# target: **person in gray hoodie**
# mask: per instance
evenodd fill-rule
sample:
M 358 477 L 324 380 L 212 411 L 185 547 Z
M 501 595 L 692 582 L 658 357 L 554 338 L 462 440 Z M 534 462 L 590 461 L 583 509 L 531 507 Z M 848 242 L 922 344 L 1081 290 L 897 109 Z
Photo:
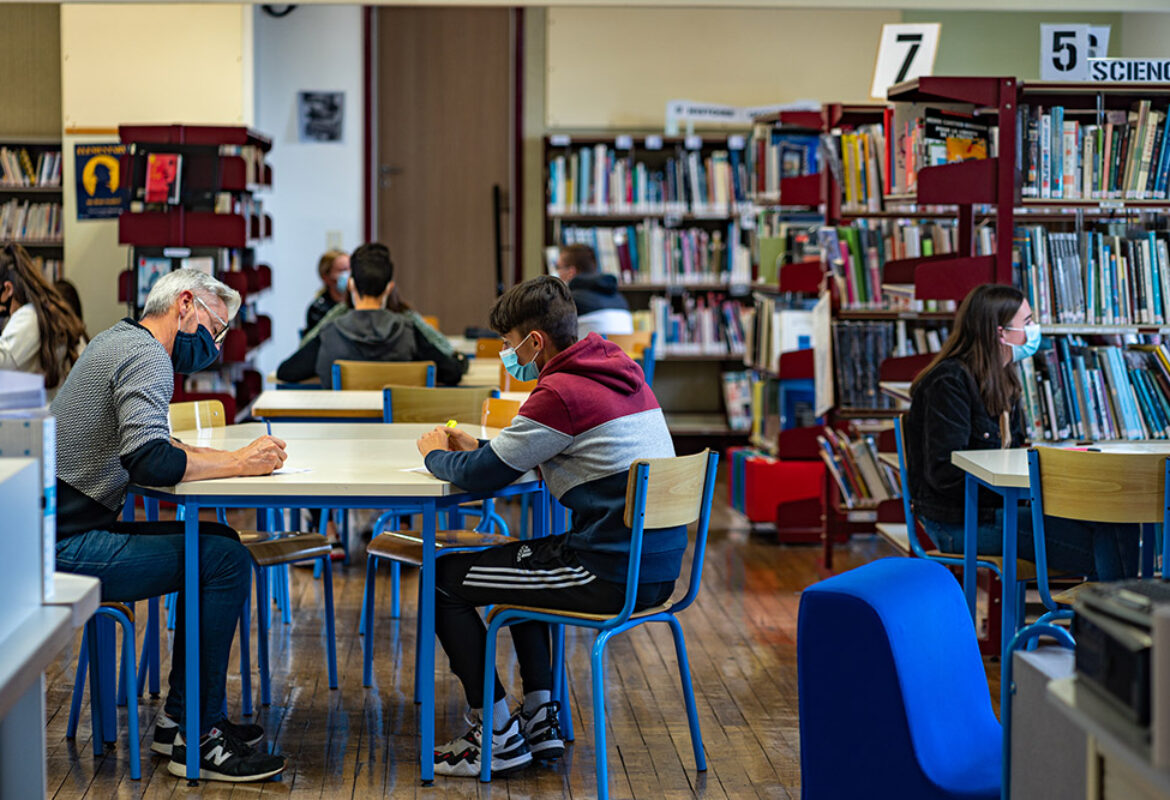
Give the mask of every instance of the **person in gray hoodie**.
M 349 289 L 354 308 L 321 327 L 317 335 L 309 339 L 278 367 L 277 376 L 282 382 L 300 382 L 317 375 L 324 387 L 332 387 L 332 364 L 338 360 L 377 361 L 433 361 L 436 365 L 436 382 L 445 385 L 457 385 L 464 371 L 464 361 L 443 338 L 427 326 L 418 324 L 417 316 L 399 301 L 393 311 L 386 308 L 387 300 L 394 294 L 393 267 L 388 248 L 381 243 L 368 243 L 357 248 L 350 257 L 351 273 Z

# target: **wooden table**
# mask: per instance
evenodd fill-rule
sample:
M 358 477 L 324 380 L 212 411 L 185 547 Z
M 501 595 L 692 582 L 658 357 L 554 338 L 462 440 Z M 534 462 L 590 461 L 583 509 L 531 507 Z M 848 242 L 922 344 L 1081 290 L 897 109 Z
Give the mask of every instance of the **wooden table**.
M 172 487 L 133 487 L 134 492 L 150 498 L 173 502 L 184 507 L 185 563 L 184 588 L 193 597 L 198 588 L 198 520 L 200 508 L 282 508 L 292 506 L 317 506 L 343 509 L 392 507 L 422 516 L 424 545 L 420 579 L 418 678 L 420 701 L 420 770 L 424 784 L 434 781 L 434 632 L 435 540 L 438 513 L 465 502 L 534 492 L 534 535 L 543 535 L 549 519 L 547 496 L 536 473 L 529 473 L 510 486 L 491 494 L 471 493 L 417 470 L 424 465 L 414 441 L 420 431 L 433 426 L 401 425 L 288 424 L 275 426 L 273 432 L 287 442 L 288 459 L 284 468 L 309 470 L 269 476 L 225 478 L 181 483 Z M 199 603 L 185 605 L 187 643 L 186 656 L 188 741 L 199 741 Z M 266 426 L 253 424 L 222 429 L 222 446 L 230 448 L 252 440 Z M 219 432 L 176 431 L 182 441 L 217 441 Z M 199 750 L 193 747 L 188 750 L 187 775 L 199 777 Z
M 291 421 L 296 420 L 381 421 L 383 417 L 383 395 L 381 390 L 353 390 L 331 391 L 301 390 L 268 390 L 261 393 L 253 405 L 252 415 L 259 418 Z M 499 395 L 504 398 L 525 401 L 530 394 L 525 392 L 506 392 Z

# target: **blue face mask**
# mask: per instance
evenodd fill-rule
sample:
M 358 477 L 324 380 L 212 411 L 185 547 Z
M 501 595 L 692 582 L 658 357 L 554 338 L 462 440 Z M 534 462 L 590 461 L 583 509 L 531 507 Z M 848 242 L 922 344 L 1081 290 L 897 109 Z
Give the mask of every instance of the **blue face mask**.
M 1013 362 L 1019 362 L 1032 356 L 1038 351 L 1041 341 L 1041 328 L 1039 324 L 1029 323 L 1022 328 L 1004 327 L 1004 331 L 1024 331 L 1026 339 L 1023 345 L 1008 343 L 1011 349 Z
M 217 358 L 219 350 L 216 340 L 206 326 L 199 324 L 195 333 L 177 331 L 172 350 L 172 362 L 175 372 L 182 374 L 193 374 L 208 368 Z M 197 297 L 195 302 L 201 302 Z
M 515 347 L 508 347 L 500 350 L 500 357 L 506 371 L 516 380 L 526 382 L 536 380 L 539 374 L 539 369 L 535 363 L 536 355 L 526 364 L 519 364 L 516 350 L 531 336 L 531 332 Z
M 348 290 L 348 282 L 350 278 L 350 272 L 344 272 L 339 275 L 336 282 L 336 287 L 338 291 L 344 295 Z

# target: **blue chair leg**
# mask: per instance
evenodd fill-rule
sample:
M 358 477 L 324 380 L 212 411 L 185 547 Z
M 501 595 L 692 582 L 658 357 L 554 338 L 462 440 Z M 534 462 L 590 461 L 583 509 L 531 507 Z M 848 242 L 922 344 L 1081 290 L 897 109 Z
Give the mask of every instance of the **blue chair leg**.
M 363 613 L 365 622 L 363 648 L 363 686 L 368 687 L 372 685 L 372 672 L 374 637 L 374 613 L 375 583 L 378 558 L 368 557 L 367 562 L 366 579 L 363 597 Z
M 530 506 L 530 495 L 526 493 L 520 496 L 520 516 L 518 528 L 518 538 L 523 539 L 529 539 Z
M 1140 572 L 1142 577 L 1154 577 L 1155 552 L 1156 544 L 1155 526 L 1150 523 L 1143 523 L 1141 527 L 1141 536 L 1140 555 L 1141 559 Z
M 500 619 L 495 619 L 487 626 L 483 680 L 483 705 L 480 710 L 482 722 L 489 732 L 492 728 L 495 681 L 496 647 L 501 626 Z M 493 735 L 486 734 L 482 736 L 481 753 L 481 763 L 480 782 L 490 783 L 492 755 Z M 416 686 L 419 681 L 416 676 Z
M 258 613 L 258 666 L 260 675 L 261 691 L 261 704 L 268 707 L 271 703 L 271 692 L 269 674 L 269 622 L 267 613 Z M 266 568 L 262 568 L 257 571 L 257 592 L 258 602 L 264 602 L 268 595 L 268 574 Z M 271 608 L 271 603 L 267 603 L 268 607 Z
M 103 733 L 101 699 L 101 669 L 100 636 L 98 630 L 98 618 L 95 614 L 86 624 L 86 631 L 87 659 L 89 663 L 89 673 L 91 708 L 91 725 L 94 755 L 99 756 L 103 755 Z
M 78 661 L 68 720 L 66 739 L 75 739 L 84 689 L 84 682 L 87 676 L 88 656 L 88 625 L 84 629 L 78 655 Z
M 673 615 L 668 615 L 668 620 L 674 640 L 682 690 L 687 714 L 696 766 L 696 770 L 701 772 L 707 770 L 701 730 L 695 700 L 684 632 L 678 619 Z
M 552 662 L 554 681 L 552 696 L 560 702 L 561 708 L 560 725 L 564 740 L 570 742 L 574 740 L 573 722 L 564 647 L 565 625 L 554 625 L 552 629 Z
M 239 624 L 239 645 L 240 653 L 239 660 L 240 664 L 242 715 L 246 717 L 253 716 L 253 704 L 251 680 L 250 635 L 252 576 L 249 572 L 249 583 L 241 612 Z
M 600 631 L 594 643 L 591 656 L 595 751 L 597 790 L 597 800 L 608 800 L 608 781 L 605 701 L 604 648 L 613 632 L 607 631 Z
M 390 561 L 391 573 L 391 617 L 396 619 L 401 617 L 401 566 L 399 562 L 395 561 Z
M 333 587 L 331 556 L 327 555 L 320 559 L 323 569 L 323 584 L 325 607 L 325 622 L 327 642 L 328 666 L 329 684 L 331 689 L 338 689 L 338 683 L 336 647 Z
M 158 666 L 160 653 L 159 648 L 159 597 L 154 597 L 147 600 L 148 616 L 141 655 L 138 664 L 137 694 L 141 698 L 145 692 L 148 675 L 150 678 L 150 691 L 153 696 L 157 696 L 159 692 Z
M 171 593 L 166 596 L 165 604 L 167 609 L 167 628 L 170 632 L 175 630 L 176 613 L 177 603 L 177 593 Z
M 99 651 L 102 667 L 100 675 L 101 679 L 100 699 L 102 728 L 105 742 L 114 743 L 117 739 L 116 687 L 118 679 L 118 672 L 116 668 L 116 628 L 107 615 L 98 613 Z M 107 665 L 113 666 L 108 670 Z
M 138 699 L 136 693 L 130 692 L 127 705 L 128 742 L 131 780 L 141 780 L 141 760 L 138 718 Z M 122 627 L 123 636 L 122 657 L 124 686 L 136 686 L 135 645 L 135 629 L 128 617 L 120 612 L 110 616 Z
M 282 624 L 287 625 L 292 625 L 291 598 L 291 578 L 289 565 L 283 564 L 279 566 L 279 577 L 282 595 L 284 601 L 281 609 L 282 613 Z M 322 561 L 317 561 L 317 565 L 321 565 Z
M 117 688 L 116 706 L 120 708 L 128 706 L 128 687 L 124 680 L 125 670 L 120 670 Z M 136 603 L 128 603 L 132 613 L 136 613 Z

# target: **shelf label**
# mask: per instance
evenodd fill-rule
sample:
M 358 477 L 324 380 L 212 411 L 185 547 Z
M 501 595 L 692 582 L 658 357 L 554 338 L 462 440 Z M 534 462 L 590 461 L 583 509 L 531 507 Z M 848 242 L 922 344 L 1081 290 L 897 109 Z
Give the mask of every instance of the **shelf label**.
M 566 147 L 571 145 L 571 136 L 564 134 L 555 134 L 550 136 L 550 145 L 557 147 Z
M 846 521 L 853 523 L 868 523 L 877 521 L 877 514 L 876 510 L 855 510 L 846 512 Z
M 1052 81 L 1088 81 L 1089 24 L 1041 24 L 1040 29 L 1040 59 L 1039 68 L 1041 80 Z
M 702 148 L 702 138 L 697 135 L 689 135 L 685 137 L 684 147 L 688 150 L 698 150 Z
M 646 150 L 661 150 L 663 147 L 663 140 L 661 136 L 655 135 L 650 135 L 645 138 L 644 146 Z
M 678 227 L 683 223 L 682 215 L 677 213 L 664 213 L 663 223 L 664 227 L 671 228 Z
M 733 296 L 745 296 L 749 294 L 750 288 L 747 284 L 731 283 L 729 286 L 729 294 Z
M 728 136 L 728 148 L 731 150 L 744 150 L 745 146 L 745 136 L 738 134 Z
M 1096 82 L 1158 83 L 1170 81 L 1170 58 L 1145 59 L 1101 58 L 1089 60 L 1089 81 Z
M 190 248 L 176 247 L 163 248 L 163 256 L 169 258 L 188 258 L 191 254 Z
M 616 138 L 615 143 L 615 149 L 620 150 L 629 150 L 633 149 L 633 137 L 629 135 L 621 135 Z
M 891 86 L 905 81 L 932 74 L 941 30 L 941 23 L 915 23 L 911 24 L 886 24 L 882 26 L 871 89 L 871 97 L 884 101 Z

